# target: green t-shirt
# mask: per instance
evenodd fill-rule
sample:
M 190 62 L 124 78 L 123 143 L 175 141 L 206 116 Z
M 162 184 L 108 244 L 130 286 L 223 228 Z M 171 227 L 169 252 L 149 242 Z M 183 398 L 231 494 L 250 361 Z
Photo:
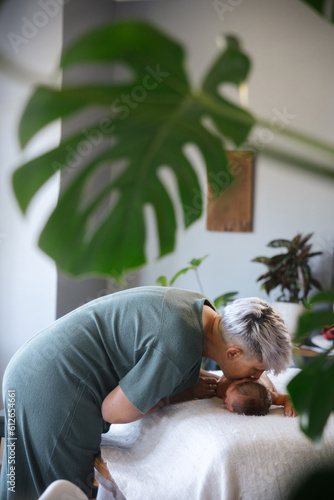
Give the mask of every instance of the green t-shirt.
M 105 397 L 119 384 L 130 402 L 143 414 L 152 407 L 163 397 L 169 396 L 195 384 L 198 379 L 202 355 L 204 336 L 202 320 L 203 305 L 206 303 L 214 308 L 204 296 L 198 293 L 174 288 L 156 287 L 139 287 L 111 294 L 92 301 L 69 313 L 35 336 L 23 346 L 13 358 L 12 366 L 15 373 L 15 363 L 23 384 L 31 380 L 32 368 L 36 379 L 35 388 L 42 381 L 52 387 L 54 392 L 61 393 L 64 402 L 71 399 L 78 389 L 78 383 L 85 385 L 93 395 L 97 405 L 101 406 Z M 27 378 L 23 376 L 27 369 Z
M 120 387 L 133 405 L 143 413 L 150 409 L 163 397 L 177 393 L 197 382 L 201 363 L 204 337 L 202 318 L 203 305 L 208 300 L 200 294 L 179 289 L 151 287 L 136 289 L 126 293 L 129 298 L 126 308 L 122 308 L 122 316 L 115 330 L 121 333 L 119 340 L 121 347 L 121 352 L 124 353 L 123 364 L 126 368 L 126 373 L 120 377 Z M 125 332 L 124 325 L 131 329 Z M 118 355 L 118 363 L 121 361 Z

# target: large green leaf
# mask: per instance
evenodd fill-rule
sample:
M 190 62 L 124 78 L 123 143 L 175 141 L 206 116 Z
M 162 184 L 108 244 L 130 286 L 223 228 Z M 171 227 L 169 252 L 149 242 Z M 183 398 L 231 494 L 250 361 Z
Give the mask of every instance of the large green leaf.
M 64 271 L 74 275 L 91 273 L 110 275 L 117 279 L 127 270 L 142 266 L 145 262 L 145 240 L 146 230 L 144 211 L 146 205 L 152 205 L 156 217 L 161 256 L 174 250 L 176 227 L 175 207 L 159 175 L 160 166 L 168 166 L 175 175 L 181 201 L 184 224 L 187 227 L 200 217 L 202 212 L 201 190 L 194 167 L 185 152 L 185 146 L 195 144 L 200 152 L 217 194 L 232 182 L 224 149 L 223 136 L 238 145 L 245 140 L 254 122 L 250 114 L 223 98 L 221 87 L 225 83 L 238 85 L 246 79 L 250 68 L 249 59 L 241 50 L 236 39 L 228 38 L 226 46 L 204 78 L 201 88 L 195 90 L 190 86 L 185 69 L 183 49 L 180 45 L 153 27 L 143 22 L 122 22 L 101 28 L 84 36 L 62 55 L 62 68 L 69 69 L 78 65 L 95 64 L 98 69 L 102 65 L 111 72 L 120 64 L 126 68 L 126 77 L 114 83 L 88 84 L 80 82 L 59 90 L 45 86 L 37 88 L 27 105 L 20 124 L 20 141 L 23 146 L 43 127 L 58 118 L 67 119 L 95 106 L 106 114 L 92 125 L 80 127 L 72 136 L 62 140 L 60 146 L 25 164 L 16 171 L 13 178 L 14 189 L 21 208 L 25 211 L 36 192 L 57 170 L 71 170 L 77 173 L 65 191 L 60 194 L 59 201 L 40 237 L 39 245 Z M 111 180 L 87 199 L 87 191 L 93 178 L 105 168 L 111 168 Z M 209 118 L 215 127 L 205 125 Z
M 299 415 L 301 429 L 309 438 L 315 442 L 319 442 L 330 414 L 334 409 L 334 361 L 326 356 L 326 352 L 304 366 L 301 372 L 290 381 L 287 388 L 292 400 L 293 404 Z
M 311 439 L 316 442 L 320 440 L 327 421 L 330 414 L 334 409 L 334 359 L 327 356 L 327 351 L 312 360 L 303 366 L 301 372 L 288 384 L 288 391 L 291 397 L 293 403 L 300 417 L 300 426 L 303 432 Z M 311 310 L 303 313 L 299 318 L 297 331 L 293 341 L 298 342 L 315 330 L 334 323 L 334 313 L 329 310 Z M 334 290 L 327 290 L 316 293 L 310 300 L 310 305 L 321 304 L 327 304 L 332 308 L 334 301 Z

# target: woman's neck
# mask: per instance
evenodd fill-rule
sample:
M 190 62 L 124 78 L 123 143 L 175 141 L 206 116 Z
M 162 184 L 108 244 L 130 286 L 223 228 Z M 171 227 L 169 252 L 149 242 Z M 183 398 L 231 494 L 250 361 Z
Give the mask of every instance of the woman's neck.
M 211 358 L 219 364 L 218 356 L 220 358 L 219 352 L 222 347 L 222 340 L 219 333 L 219 323 L 221 316 L 209 306 L 205 305 L 203 307 L 203 315 L 202 317 L 204 333 L 204 339 L 203 356 Z

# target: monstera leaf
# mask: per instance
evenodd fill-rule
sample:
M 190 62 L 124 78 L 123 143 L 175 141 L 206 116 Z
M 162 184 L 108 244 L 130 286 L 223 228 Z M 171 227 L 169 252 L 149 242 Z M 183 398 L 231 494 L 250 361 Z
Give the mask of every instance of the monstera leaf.
M 221 87 L 225 83 L 238 85 L 246 79 L 250 68 L 249 58 L 241 51 L 237 39 L 228 38 L 225 51 L 220 54 L 205 77 L 200 89 L 192 89 L 185 70 L 185 53 L 180 45 L 153 27 L 143 22 L 122 22 L 101 28 L 84 36 L 64 52 L 61 63 L 62 69 L 70 69 L 79 65 L 94 65 L 115 71 L 115 65 L 121 65 L 123 78 L 114 79 L 114 83 L 79 83 L 59 89 L 44 86 L 37 88 L 27 105 L 20 124 L 20 140 L 23 147 L 41 129 L 54 120 L 72 118 L 92 107 L 104 112 L 93 125 L 78 128 L 77 132 L 61 141 L 58 147 L 21 166 L 14 174 L 13 181 L 15 193 L 21 207 L 25 211 L 36 192 L 58 170 L 70 170 L 76 174 L 63 192 L 40 237 L 39 246 L 66 272 L 73 275 L 92 273 L 112 276 L 118 280 L 126 270 L 137 268 L 146 262 L 145 249 L 146 229 L 144 211 L 146 204 L 153 207 L 156 219 L 161 256 L 174 250 L 176 227 L 175 207 L 159 174 L 160 167 L 168 166 L 174 174 L 180 197 L 185 228 L 201 216 L 202 207 L 201 190 L 194 167 L 185 150 L 186 145 L 195 144 L 203 158 L 209 178 L 213 179 L 217 194 L 233 181 L 224 151 L 223 136 L 238 145 L 245 140 L 254 122 L 249 114 L 224 98 Z M 97 190 L 89 190 L 92 179 L 107 167 L 111 170 L 110 181 Z

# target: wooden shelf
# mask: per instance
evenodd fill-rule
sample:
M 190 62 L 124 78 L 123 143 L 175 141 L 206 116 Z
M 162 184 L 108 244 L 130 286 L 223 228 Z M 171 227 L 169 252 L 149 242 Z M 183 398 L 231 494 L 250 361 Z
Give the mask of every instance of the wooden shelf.
M 312 350 L 299 347 L 293 350 L 293 355 L 304 357 L 315 357 L 322 353 L 319 353 L 317 352 Z M 334 354 L 330 354 L 328 357 L 334 358 Z

